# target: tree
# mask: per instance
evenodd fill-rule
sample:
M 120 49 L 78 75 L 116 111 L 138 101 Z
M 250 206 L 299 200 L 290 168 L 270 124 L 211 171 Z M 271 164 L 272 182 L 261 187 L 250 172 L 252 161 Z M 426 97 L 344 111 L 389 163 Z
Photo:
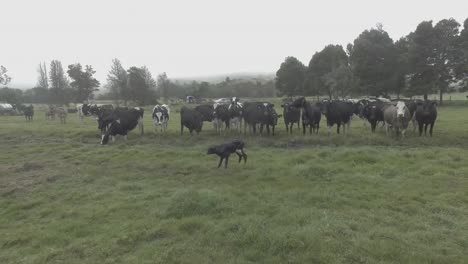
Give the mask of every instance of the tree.
M 398 100 L 402 93 L 406 93 L 407 90 L 408 78 L 410 72 L 409 65 L 409 49 L 411 34 L 409 36 L 400 38 L 399 40 L 395 42 L 395 46 L 397 58 L 396 57 L 398 67 L 396 69 L 396 85 L 394 91 L 396 93 Z
M 377 29 L 366 30 L 357 37 L 354 41 L 354 45 L 348 45 L 348 51 L 350 56 L 350 60 L 355 76 L 359 79 L 358 92 L 369 95 L 387 95 L 393 91 L 396 86 L 396 74 L 395 69 L 397 68 L 396 59 L 396 52 L 393 40 L 389 37 L 388 33 L 383 30 L 381 25 L 377 25 Z
M 460 64 L 457 70 L 463 79 L 465 83 L 465 87 L 468 87 L 468 17 L 464 22 L 464 28 L 461 32 L 459 38 L 459 47 L 461 51 L 461 59 Z
M 169 93 L 170 81 L 168 78 L 166 73 L 164 71 L 163 73 L 158 75 L 157 80 L 157 88 L 160 92 L 163 98 L 167 101 L 168 99 Z
M 153 89 L 155 82 L 152 78 L 151 75 L 146 67 L 142 67 L 140 68 L 136 67 L 132 67 L 127 71 L 128 75 L 128 87 L 130 88 L 131 96 L 132 100 L 136 101 L 138 104 L 143 105 L 156 102 L 156 94 L 154 89 Z
M 45 61 L 42 65 L 42 63 L 39 64 L 38 71 L 39 76 L 38 77 L 37 87 L 41 87 L 47 89 L 49 88 L 48 76 Z
M 448 92 L 449 84 L 456 81 L 459 77 L 457 73 L 456 69 L 461 61 L 461 57 L 460 50 L 457 46 L 460 25 L 454 18 L 440 20 L 434 27 L 435 39 L 435 48 L 434 46 L 435 54 L 435 65 L 434 65 L 436 76 L 436 83 L 438 87 L 440 104 L 442 104 L 443 98 L 443 93 Z
M 5 85 L 5 86 L 11 81 L 11 77 L 8 75 L 7 74 L 7 69 L 2 65 L 0 65 L 0 85 Z
M 279 69 L 276 73 L 275 86 L 279 93 L 283 95 L 293 96 L 298 95 L 303 93 L 303 86 L 306 72 L 306 68 L 304 64 L 294 57 L 287 57 L 283 63 L 281 64 Z
M 343 98 L 351 94 L 354 88 L 356 83 L 353 72 L 350 66 L 345 64 L 342 64 L 328 73 L 322 76 L 324 87 L 326 87 L 328 95 L 331 101 L 332 98 Z
M 350 84 L 345 84 L 340 81 L 347 79 L 351 80 L 350 76 L 345 77 L 349 72 L 348 61 L 348 57 L 341 45 L 328 45 L 321 51 L 315 53 L 309 63 L 307 74 L 307 89 L 309 94 L 316 95 L 326 94 L 331 99 L 338 96 L 338 94 L 346 94 L 345 90 L 348 90 Z M 337 91 L 340 89 L 345 89 L 342 91 Z
M 434 27 L 431 21 L 424 21 L 420 23 L 411 37 L 409 49 L 409 62 L 411 77 L 410 84 L 411 82 L 410 91 L 413 94 L 423 94 L 426 99 L 427 95 L 438 90 L 440 97 L 440 103 L 442 103 L 443 97 L 443 93 L 447 91 L 450 83 L 455 81 L 460 75 L 460 71 L 456 71 L 462 61 L 460 52 L 458 35 L 460 24 L 453 19 L 446 19 L 439 21 Z
M 69 88 L 69 83 L 64 73 L 61 62 L 57 60 L 52 60 L 51 62 L 49 75 L 50 83 L 51 97 L 52 95 L 51 101 L 58 104 L 69 104 L 71 97 L 71 92 Z
M 0 102 L 5 102 L 11 104 L 17 104 L 22 102 L 23 96 L 23 91 L 19 89 L 7 88 L 5 87 L 0 89 Z
M 123 67 L 119 59 L 113 59 L 111 69 L 107 76 L 107 86 L 113 96 L 115 100 L 123 100 L 126 107 L 127 101 L 131 99 L 131 97 L 128 85 L 127 72 Z
M 101 83 L 92 76 L 95 72 L 90 65 L 86 65 L 84 71 L 80 63 L 75 63 L 77 64 L 72 64 L 68 66 L 68 70 L 67 72 L 69 76 L 73 81 L 70 84 L 74 91 L 74 101 L 80 103 L 87 102 L 90 98 L 94 91 L 98 91 L 97 86 L 98 88 Z

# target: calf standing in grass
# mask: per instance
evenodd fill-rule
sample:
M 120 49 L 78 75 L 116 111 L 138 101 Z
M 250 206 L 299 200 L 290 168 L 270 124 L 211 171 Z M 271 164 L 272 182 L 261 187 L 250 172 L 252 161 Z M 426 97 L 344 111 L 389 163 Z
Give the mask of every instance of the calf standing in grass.
M 234 140 L 232 142 L 215 146 L 209 148 L 207 152 L 207 154 L 215 154 L 219 156 L 220 158 L 219 164 L 218 165 L 218 169 L 221 165 L 223 160 L 225 160 L 225 166 L 223 167 L 227 168 L 228 160 L 230 155 L 234 153 L 238 154 L 239 160 L 239 164 L 244 158 L 244 163 L 246 163 L 247 159 L 247 155 L 244 151 L 243 148 L 245 147 L 245 143 L 243 141 L 239 140 Z
M 403 137 L 405 136 L 405 132 L 412 117 L 411 116 L 408 108 L 403 101 L 398 101 L 396 105 L 397 106 L 391 105 L 384 109 L 384 117 L 387 136 L 390 130 L 394 130 L 396 137 L 402 136 Z

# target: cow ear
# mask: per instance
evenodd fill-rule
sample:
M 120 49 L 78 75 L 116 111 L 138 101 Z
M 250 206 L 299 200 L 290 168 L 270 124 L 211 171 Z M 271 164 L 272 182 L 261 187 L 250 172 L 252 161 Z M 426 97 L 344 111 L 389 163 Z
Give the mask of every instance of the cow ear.
M 271 108 L 272 107 L 276 106 L 274 104 L 270 104 Z
M 284 104 L 281 104 L 281 107 L 284 107 Z

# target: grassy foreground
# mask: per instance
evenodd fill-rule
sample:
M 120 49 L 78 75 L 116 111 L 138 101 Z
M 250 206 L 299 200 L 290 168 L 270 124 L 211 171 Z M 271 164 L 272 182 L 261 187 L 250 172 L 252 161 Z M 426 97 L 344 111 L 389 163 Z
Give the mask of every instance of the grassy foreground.
M 84 125 L 78 123 L 75 116 L 70 116 L 66 125 L 44 120 L 43 113 L 37 113 L 35 122 L 27 123 L 20 117 L 0 117 L 0 263 L 468 263 L 468 108 L 460 106 L 440 107 L 433 138 L 420 138 L 411 133 L 403 140 L 388 139 L 382 131 L 372 136 L 359 122 L 355 122 L 350 135 L 325 136 L 324 123 L 319 136 L 286 135 L 281 123 L 277 137 L 243 136 L 232 134 L 217 137 L 208 123 L 200 136 L 179 135 L 178 114 L 173 111 L 170 129 L 166 135 L 152 132 L 149 114 L 145 118 L 146 136 L 140 139 L 134 131 L 126 143 L 121 139 L 107 146 L 98 146 L 99 136 L 94 120 L 88 119 Z M 216 169 L 216 157 L 205 155 L 207 147 L 237 137 L 244 138 L 247 143 L 248 164 L 237 164 L 232 157 L 228 170 Z

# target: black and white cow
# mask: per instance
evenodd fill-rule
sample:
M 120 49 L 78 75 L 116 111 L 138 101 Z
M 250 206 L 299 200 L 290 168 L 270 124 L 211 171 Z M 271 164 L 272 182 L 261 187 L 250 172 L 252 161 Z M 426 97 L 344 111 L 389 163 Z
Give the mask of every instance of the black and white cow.
M 230 127 L 231 129 L 235 129 L 239 132 L 241 132 L 242 127 L 243 111 L 243 104 L 239 102 L 239 98 L 235 97 L 231 98 L 231 103 L 228 108 L 229 112 L 230 122 Z
M 101 129 L 105 128 L 105 132 L 101 135 L 101 145 L 107 144 L 110 136 L 112 136 L 113 140 L 116 135 L 123 135 L 126 141 L 128 132 L 132 130 L 138 126 L 140 130 L 140 137 L 144 134 L 143 122 L 144 110 L 143 108 L 136 107 L 131 109 L 116 109 L 112 110 L 108 109 L 101 109 L 98 118 L 99 126 Z
M 25 117 L 26 121 L 32 121 L 33 119 L 34 113 L 34 109 L 33 105 L 28 105 L 30 106 L 24 106 L 22 107 L 22 111 Z
M 184 126 L 188 128 L 190 132 L 191 136 L 193 131 L 195 131 L 198 135 L 200 131 L 201 132 L 203 124 L 204 118 L 203 114 L 195 109 L 191 109 L 184 106 L 183 106 L 180 111 L 181 132 L 181 136 L 183 134 L 183 130 Z
M 331 132 L 331 127 L 336 124 L 337 126 L 337 132 L 339 135 L 341 125 L 343 125 L 343 129 L 344 133 L 349 132 L 350 128 L 351 118 L 354 114 L 355 110 L 353 104 L 349 102 L 337 101 L 327 101 L 321 103 L 321 111 L 325 116 L 327 120 L 328 136 Z
M 167 128 L 169 119 L 170 117 L 170 109 L 168 105 L 164 104 L 162 105 L 156 105 L 153 109 L 152 116 L 154 127 L 160 126 L 161 130 L 161 132 L 165 132 Z
M 429 101 L 422 101 L 418 103 L 417 108 L 415 112 L 414 118 L 418 124 L 419 130 L 419 136 L 421 136 L 424 128 L 424 135 L 426 135 L 428 126 L 430 126 L 429 133 L 432 138 L 433 129 L 435 122 L 437 118 L 437 105 L 435 102 Z
M 239 160 L 239 164 L 244 158 L 244 163 L 246 163 L 247 159 L 247 155 L 244 151 L 245 144 L 243 141 L 239 140 L 234 140 L 232 142 L 215 146 L 209 148 L 207 152 L 208 155 L 213 154 L 215 154 L 220 157 L 218 168 L 221 166 L 223 160 L 225 160 L 225 166 L 223 167 L 227 168 L 229 156 L 234 153 L 238 154 Z
M 284 102 L 281 106 L 283 109 L 283 115 L 284 121 L 286 128 L 286 132 L 292 134 L 292 129 L 294 124 L 297 123 L 298 129 L 299 127 L 301 111 L 300 107 L 295 106 L 292 102 Z

